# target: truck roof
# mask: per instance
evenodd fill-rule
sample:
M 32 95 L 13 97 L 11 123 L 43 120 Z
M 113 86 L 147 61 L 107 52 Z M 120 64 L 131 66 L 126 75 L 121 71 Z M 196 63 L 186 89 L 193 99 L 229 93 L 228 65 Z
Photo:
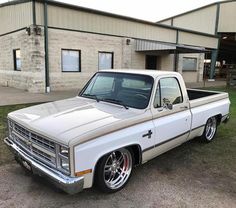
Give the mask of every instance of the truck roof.
M 135 74 L 148 75 L 153 77 L 154 79 L 158 77 L 158 76 L 165 75 L 174 75 L 179 74 L 179 73 L 171 71 L 166 71 L 154 70 L 138 69 L 107 69 L 105 70 L 99 70 L 102 72 L 111 72 L 115 73 L 113 72 L 124 73 Z

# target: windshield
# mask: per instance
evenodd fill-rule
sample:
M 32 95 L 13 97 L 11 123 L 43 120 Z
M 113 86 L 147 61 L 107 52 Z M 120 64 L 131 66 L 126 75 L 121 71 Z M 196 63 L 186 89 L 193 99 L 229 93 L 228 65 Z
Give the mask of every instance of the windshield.
M 139 109 L 143 109 L 147 107 L 149 102 L 150 97 L 153 84 L 153 78 L 149 76 L 145 75 L 141 75 L 124 73 L 100 72 L 93 77 L 85 87 L 80 94 L 80 96 L 89 98 L 94 99 L 98 101 L 103 101 L 118 104 L 123 106 L 126 108 L 130 107 Z

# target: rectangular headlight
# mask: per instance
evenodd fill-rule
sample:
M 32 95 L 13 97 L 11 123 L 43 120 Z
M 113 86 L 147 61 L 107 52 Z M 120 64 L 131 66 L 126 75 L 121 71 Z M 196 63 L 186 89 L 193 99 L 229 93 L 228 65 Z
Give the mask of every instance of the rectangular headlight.
M 64 159 L 61 159 L 61 167 L 64 169 L 69 171 L 69 161 Z
M 60 154 L 68 158 L 69 152 L 68 148 L 63 146 L 60 146 Z
M 69 148 L 68 148 L 64 146 L 59 146 L 58 155 L 59 162 L 58 166 L 60 169 L 65 171 L 68 172 L 70 171 L 69 156 Z

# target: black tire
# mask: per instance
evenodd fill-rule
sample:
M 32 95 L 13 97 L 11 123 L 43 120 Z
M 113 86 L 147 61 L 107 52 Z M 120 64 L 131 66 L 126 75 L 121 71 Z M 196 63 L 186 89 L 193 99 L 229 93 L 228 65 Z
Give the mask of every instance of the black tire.
M 123 148 L 116 150 L 102 157 L 97 164 L 96 167 L 95 177 L 94 182 L 96 186 L 100 191 L 108 193 L 113 193 L 118 191 L 125 187 L 125 186 L 128 182 L 132 174 L 133 164 L 133 154 L 132 150 L 126 148 Z M 116 183 L 114 182 L 117 181 Z
M 214 117 L 209 118 L 206 123 L 204 131 L 201 137 L 201 140 L 208 143 L 212 141 L 215 137 L 217 130 L 218 125 L 217 121 L 217 117 L 214 116 Z

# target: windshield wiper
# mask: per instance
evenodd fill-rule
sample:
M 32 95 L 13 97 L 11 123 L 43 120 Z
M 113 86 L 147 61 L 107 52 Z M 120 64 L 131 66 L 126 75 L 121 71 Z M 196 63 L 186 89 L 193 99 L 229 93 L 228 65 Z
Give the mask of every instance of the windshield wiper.
M 82 94 L 82 96 L 94 99 L 98 102 L 100 101 L 96 95 L 92 94 Z
M 120 100 L 119 100 L 108 98 L 103 98 L 105 99 L 101 99 L 101 101 L 105 101 L 116 104 L 122 105 L 125 109 L 130 109 Z

